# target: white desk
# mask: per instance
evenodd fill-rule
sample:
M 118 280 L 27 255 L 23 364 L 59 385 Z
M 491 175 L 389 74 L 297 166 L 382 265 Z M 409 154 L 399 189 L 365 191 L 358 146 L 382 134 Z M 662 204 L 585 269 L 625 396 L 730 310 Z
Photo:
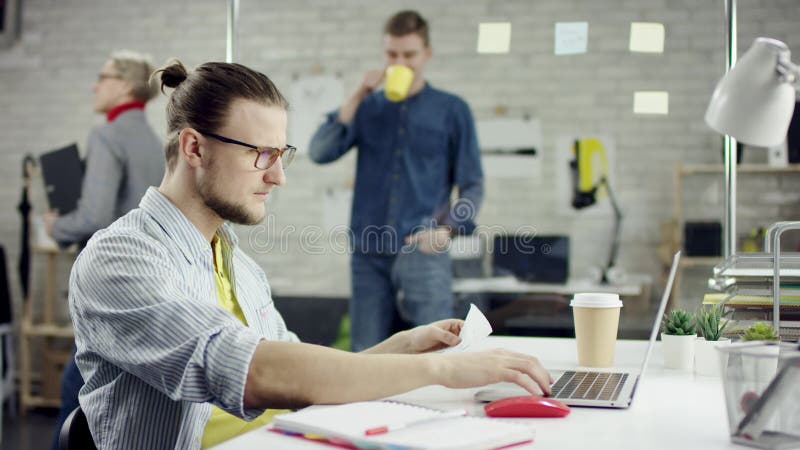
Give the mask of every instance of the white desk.
M 581 408 L 573 407 L 570 416 L 557 419 L 522 419 L 536 429 L 534 444 L 513 448 L 534 450 L 603 449 L 622 450 L 659 449 L 670 450 L 685 448 L 710 450 L 717 449 L 743 449 L 730 443 L 723 393 L 720 378 L 695 377 L 692 373 L 664 370 L 660 342 L 657 342 L 644 381 L 640 384 L 631 408 L 623 410 Z M 487 343 L 488 348 L 503 347 L 537 355 L 551 371 L 569 368 L 577 358 L 573 339 L 490 337 Z M 263 428 L 245 434 L 217 446 L 213 450 L 284 449 L 310 450 L 329 449 L 334 447 L 279 435 Z M 477 389 L 449 389 L 438 386 L 429 386 L 392 398 L 438 408 L 465 408 L 469 411 L 481 411 L 480 405 L 473 400 L 473 394 Z M 616 354 L 617 366 L 628 369 L 638 369 L 646 345 L 646 341 L 618 341 Z

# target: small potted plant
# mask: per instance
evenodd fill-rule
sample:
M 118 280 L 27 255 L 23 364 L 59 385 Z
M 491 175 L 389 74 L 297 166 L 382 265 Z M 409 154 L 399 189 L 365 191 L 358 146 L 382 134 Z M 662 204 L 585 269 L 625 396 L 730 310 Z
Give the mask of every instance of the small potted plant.
M 661 338 L 663 343 L 664 361 L 665 367 L 674 369 L 687 370 L 691 370 L 694 360 L 694 349 L 696 337 L 695 328 L 695 323 L 691 314 L 685 310 L 681 309 L 675 309 L 665 316 L 662 326 Z
M 699 308 L 695 314 L 695 321 L 698 331 L 703 336 L 696 340 L 695 347 L 695 372 L 700 375 L 719 376 L 722 368 L 727 364 L 727 353 L 723 352 L 718 356 L 715 348 L 722 345 L 726 345 L 730 344 L 730 339 L 721 336 L 729 324 L 729 320 L 722 318 L 723 314 L 723 307 L 719 304 L 708 307 L 704 305 Z
M 770 344 L 779 340 L 779 338 L 774 328 L 769 324 L 765 322 L 756 322 L 748 328 L 741 337 L 743 341 L 763 341 L 764 346 L 755 348 L 748 350 L 753 355 L 756 351 L 759 356 L 754 358 L 753 374 L 757 381 L 766 382 L 772 379 L 777 371 L 778 362 L 779 346 Z M 759 355 L 763 353 L 763 358 Z
M 754 341 L 758 340 L 765 341 L 778 341 L 779 339 L 775 330 L 771 325 L 765 322 L 756 322 L 745 331 L 741 338 L 746 341 Z

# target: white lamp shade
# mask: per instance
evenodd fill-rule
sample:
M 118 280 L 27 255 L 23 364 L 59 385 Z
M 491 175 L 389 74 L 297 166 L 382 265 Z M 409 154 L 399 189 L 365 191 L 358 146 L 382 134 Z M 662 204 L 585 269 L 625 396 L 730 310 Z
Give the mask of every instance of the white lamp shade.
M 757 38 L 749 49 L 738 62 L 721 80 L 717 85 L 705 115 L 705 122 L 717 132 L 731 136 L 737 140 L 746 144 L 765 147 L 779 145 L 785 140 L 795 104 L 795 89 L 790 83 L 782 80 L 777 70 L 779 55 L 789 62 L 789 49 L 783 42 L 767 38 Z

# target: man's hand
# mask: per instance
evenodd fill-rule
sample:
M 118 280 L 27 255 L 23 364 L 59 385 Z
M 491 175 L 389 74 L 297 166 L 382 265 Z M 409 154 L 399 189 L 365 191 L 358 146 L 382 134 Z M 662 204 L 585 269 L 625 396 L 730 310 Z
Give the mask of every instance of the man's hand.
M 445 319 L 428 324 L 416 327 L 407 331 L 408 335 L 408 353 L 420 353 L 433 351 L 457 345 L 461 342 L 460 334 L 464 321 L 459 319 Z
M 550 394 L 553 381 L 550 375 L 535 357 L 502 349 L 495 349 L 484 351 L 453 354 L 431 355 L 431 357 L 441 358 L 441 366 L 437 371 L 441 377 L 438 383 L 451 388 L 467 388 L 501 382 L 510 382 L 521 386 L 533 395 Z
M 362 100 L 371 92 L 379 86 L 383 79 L 385 70 L 372 70 L 365 73 L 360 84 L 352 94 L 341 106 L 338 113 L 338 120 L 340 123 L 347 124 L 352 120 Z
M 363 351 L 363 353 L 382 354 L 398 353 L 411 354 L 427 352 L 457 345 L 461 340 L 458 336 L 464 321 L 457 319 L 446 319 L 396 333 L 385 340 Z
M 371 70 L 365 73 L 359 86 L 360 93 L 365 95 L 373 91 L 380 85 L 384 78 L 385 70 Z
M 424 386 L 440 384 L 451 388 L 471 388 L 499 382 L 514 382 L 533 394 L 550 393 L 551 377 L 535 357 L 500 349 L 469 353 L 428 353 L 412 355 L 392 354 L 355 354 L 317 345 L 289 342 L 261 340 L 251 359 L 247 375 L 244 398 L 245 407 L 295 407 L 311 404 L 330 404 L 378 399 L 402 393 Z
M 446 227 L 438 227 L 436 228 L 423 230 L 415 233 L 405 238 L 406 245 L 416 245 L 421 252 L 427 254 L 432 254 L 446 252 L 449 248 L 451 240 L 450 233 L 450 229 Z
M 52 233 L 55 221 L 59 218 L 59 214 L 57 212 L 50 210 L 42 215 L 43 220 L 46 231 L 48 235 L 52 237 Z

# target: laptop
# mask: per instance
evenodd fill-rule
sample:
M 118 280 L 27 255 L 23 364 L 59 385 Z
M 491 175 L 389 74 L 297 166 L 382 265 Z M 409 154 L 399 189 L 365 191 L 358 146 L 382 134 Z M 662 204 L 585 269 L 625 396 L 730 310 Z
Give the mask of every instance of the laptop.
M 72 144 L 66 147 L 42 154 L 39 159 L 47 197 L 50 208 L 62 215 L 69 213 L 76 208 L 81 195 L 83 172 L 83 164 L 80 158 L 76 144 Z
M 674 257 L 666 286 L 651 331 L 649 341 L 640 369 L 638 373 L 622 371 L 606 370 L 598 371 L 577 369 L 565 371 L 553 384 L 551 397 L 567 405 L 574 406 L 616 408 L 628 408 L 631 404 L 638 385 L 643 377 L 659 331 L 661 322 L 672 288 L 681 253 L 677 252 Z M 476 400 L 486 402 L 509 397 L 530 394 L 520 387 L 509 383 L 502 383 L 494 387 L 478 391 L 475 395 Z

